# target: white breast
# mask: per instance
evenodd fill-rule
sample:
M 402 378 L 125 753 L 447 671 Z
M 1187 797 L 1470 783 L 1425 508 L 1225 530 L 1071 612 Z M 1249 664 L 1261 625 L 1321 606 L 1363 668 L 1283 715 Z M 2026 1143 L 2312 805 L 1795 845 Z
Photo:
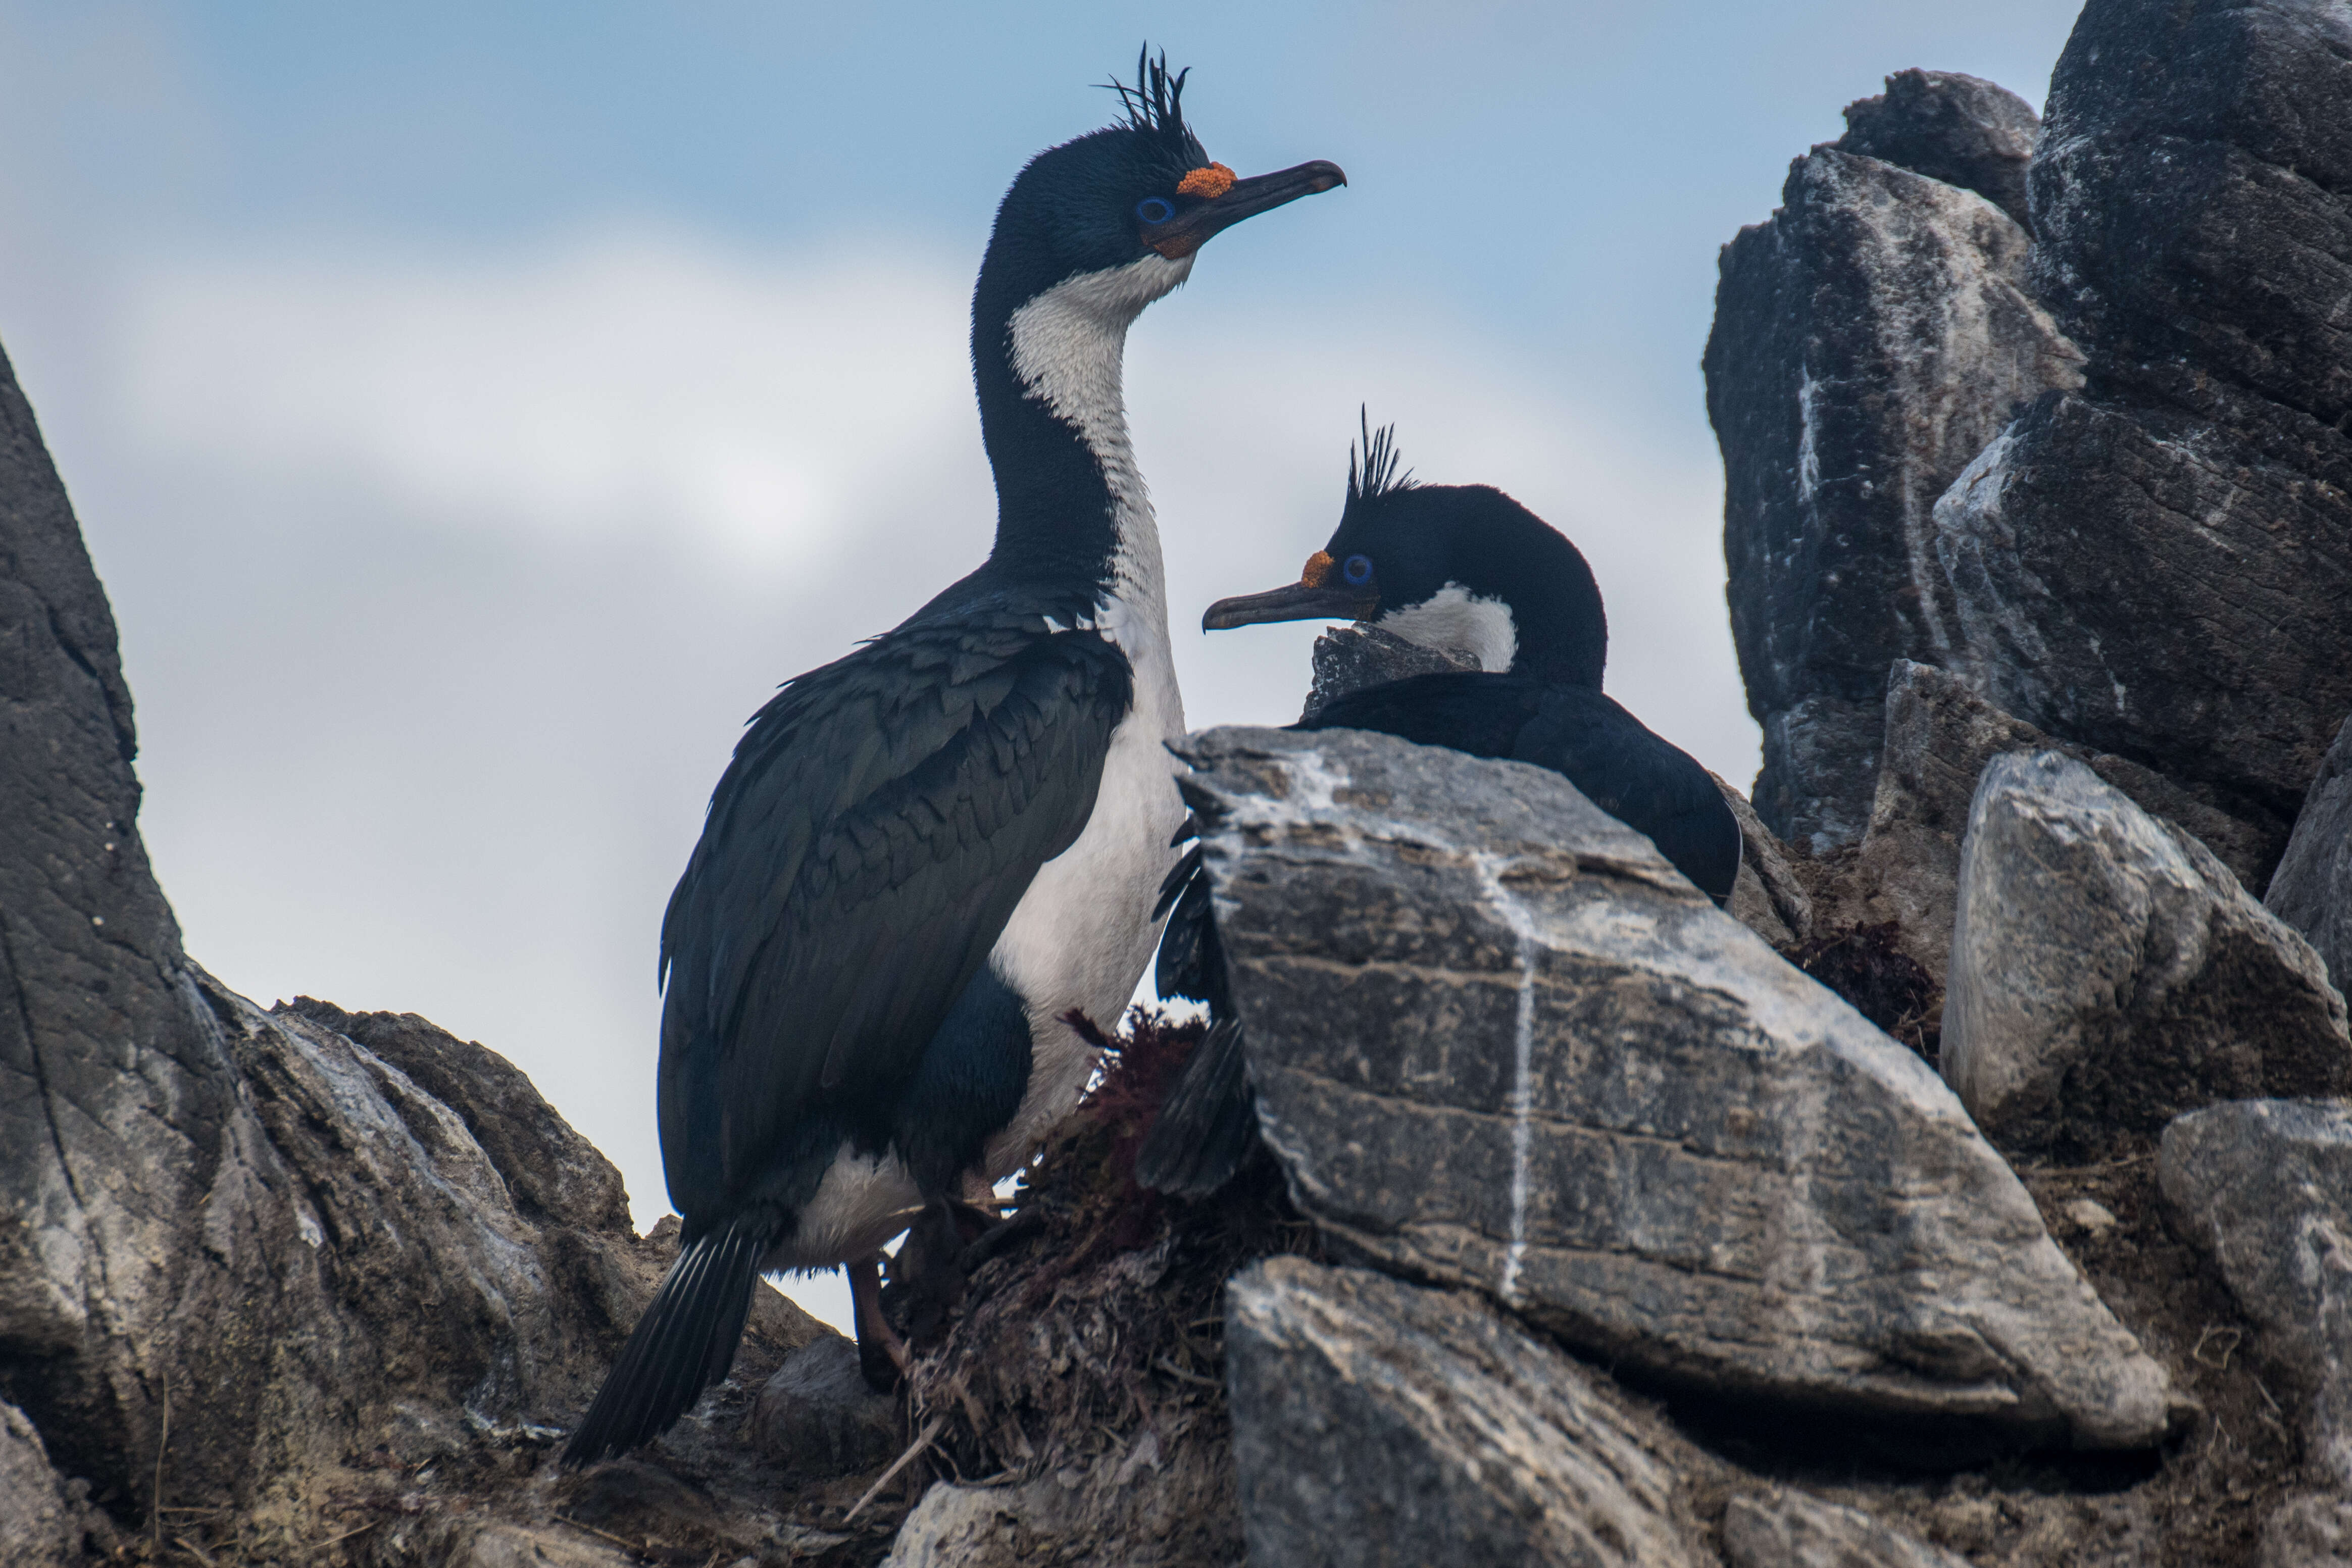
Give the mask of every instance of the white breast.
M 1168 747 L 1185 729 L 1168 632 L 1162 564 L 1155 517 L 1134 459 L 1124 411 L 1121 365 L 1126 330 L 1144 308 L 1185 279 L 1192 258 L 1171 261 L 1154 255 L 1121 268 L 1071 279 L 1030 302 L 1012 318 L 1013 366 L 1034 395 L 1078 429 L 1100 465 L 1113 497 L 1118 539 L 1109 588 L 1096 608 L 1094 631 L 1125 653 L 1134 674 L 1134 706 L 1113 734 L 1094 811 L 1076 843 L 1040 871 L 991 955 L 995 970 L 1029 1003 L 1034 1054 L 1029 1090 L 1013 1124 L 989 1147 L 986 1163 L 992 1178 L 1016 1169 L 1076 1103 L 1097 1064 L 1097 1051 L 1062 1019 L 1075 1009 L 1108 1032 L 1115 1028 L 1158 943 L 1159 924 L 1150 917 L 1160 883 L 1177 857 L 1170 843 L 1184 816 Z
M 1118 542 L 1110 583 L 1089 624 L 1068 628 L 1047 620 L 1046 631 L 1092 632 L 1120 647 L 1134 672 L 1134 706 L 1113 733 L 1094 810 L 1075 843 L 1040 870 L 991 954 L 990 964 L 1028 1003 L 1034 1056 L 1027 1090 L 1013 1120 L 983 1153 L 984 1178 L 991 1183 L 1018 1169 L 1075 1105 L 1096 1068 L 1098 1052 L 1063 1019 L 1076 1010 L 1107 1032 L 1114 1030 L 1159 941 L 1159 924 L 1150 918 L 1160 883 L 1178 857 L 1171 842 L 1184 816 L 1168 744 L 1184 735 L 1182 706 L 1172 666 L 1157 525 L 1133 455 L 1125 417 L 1121 372 L 1125 333 L 1142 308 L 1185 280 L 1192 262 L 1151 256 L 1123 267 L 1073 278 L 1032 300 L 1011 319 L 1013 365 L 1031 393 L 1080 431 L 1102 468 L 1113 496 Z M 871 1254 L 908 1224 L 922 1198 L 897 1155 L 860 1155 L 845 1142 L 800 1218 L 795 1236 L 762 1260 L 766 1270 L 814 1269 Z

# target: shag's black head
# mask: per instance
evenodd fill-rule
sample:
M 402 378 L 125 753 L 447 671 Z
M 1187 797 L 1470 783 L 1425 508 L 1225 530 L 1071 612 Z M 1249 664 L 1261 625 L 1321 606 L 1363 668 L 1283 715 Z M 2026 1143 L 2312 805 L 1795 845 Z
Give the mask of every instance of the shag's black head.
M 1119 122 L 1038 153 L 1023 170 L 1003 201 L 982 275 L 981 294 L 1005 312 L 1048 288 L 1079 275 L 1115 270 L 1155 255 L 1172 262 L 1192 255 L 1214 234 L 1245 218 L 1346 183 L 1339 166 L 1320 160 L 1267 175 L 1242 178 L 1211 159 L 1183 117 L 1181 100 L 1188 71 L 1172 71 L 1147 53 L 1139 59 L 1136 83 L 1110 82 L 1124 111 Z
M 1401 469 L 1391 425 L 1373 432 L 1365 420 L 1361 455 L 1351 445 L 1346 501 L 1339 526 L 1324 548 L 1309 557 L 1298 582 L 1262 593 L 1219 601 L 1203 616 L 1204 632 L 1276 621 L 1344 619 L 1372 622 L 1412 641 L 1476 657 L 1492 671 L 1507 649 L 1510 671 L 1599 690 L 1608 638 L 1601 599 L 1590 568 L 1573 544 L 1526 507 L 1491 486 L 1423 486 Z

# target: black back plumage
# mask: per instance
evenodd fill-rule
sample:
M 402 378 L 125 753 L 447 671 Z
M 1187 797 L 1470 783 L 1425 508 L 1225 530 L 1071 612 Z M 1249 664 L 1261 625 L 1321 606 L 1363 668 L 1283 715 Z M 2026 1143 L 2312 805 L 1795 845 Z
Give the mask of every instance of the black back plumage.
M 1650 838 L 1663 856 L 1719 906 L 1727 903 L 1743 853 L 1738 821 L 1709 773 L 1601 692 L 1608 634 L 1600 590 L 1580 550 L 1528 510 L 1493 486 L 1424 486 L 1402 469 L 1391 430 L 1366 427 L 1360 463 L 1352 448 L 1342 521 L 1296 586 L 1218 603 L 1203 621 L 1212 629 L 1280 619 L 1353 617 L 1364 621 L 1425 604 L 1449 591 L 1509 606 L 1516 644 L 1510 669 L 1423 674 L 1341 695 L 1291 727 L 1369 729 L 1479 757 L 1524 761 L 1564 775 L 1594 804 Z M 1201 1047 L 1180 1075 L 1138 1158 L 1139 1181 L 1175 1196 L 1201 1197 L 1228 1179 L 1254 1141 L 1255 1115 L 1224 963 L 1197 846 L 1167 893 L 1171 913 L 1155 979 L 1161 994 L 1207 1002 L 1219 1051 Z
M 1568 778 L 1593 804 L 1648 836 L 1670 862 L 1719 905 L 1727 902 L 1739 866 L 1741 843 L 1737 822 L 1712 778 L 1688 756 L 1654 735 L 1622 706 L 1598 690 L 1548 682 L 1532 675 L 1465 672 L 1424 674 L 1339 696 L 1296 727 L 1371 729 L 1482 757 L 1515 759 L 1548 768 Z
M 813 1159 L 777 1159 L 780 1139 L 803 1138 L 817 1153 L 847 1139 L 869 1151 L 884 1146 L 919 1056 L 983 962 L 1038 867 L 1067 848 L 1090 815 L 1110 734 L 1130 704 L 1130 672 L 1114 648 L 1093 633 L 1045 632 L 1042 611 L 1001 607 L 928 617 L 791 684 L 755 717 L 715 792 L 704 834 L 671 900 L 661 932 L 667 985 L 659 1113 L 670 1196 L 685 1215 L 774 1206 L 778 1225 L 808 1198 L 822 1171 Z M 958 1153 L 906 1149 L 910 1166 Z

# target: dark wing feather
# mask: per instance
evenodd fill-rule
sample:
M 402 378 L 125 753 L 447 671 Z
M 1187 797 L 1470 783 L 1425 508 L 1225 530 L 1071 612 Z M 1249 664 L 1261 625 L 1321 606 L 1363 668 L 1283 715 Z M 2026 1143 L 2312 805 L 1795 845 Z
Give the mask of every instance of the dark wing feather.
M 1736 819 L 1706 769 L 1599 691 L 1510 675 L 1465 672 L 1426 674 L 1349 694 L 1321 709 L 1308 727 L 1360 727 L 1481 756 L 1526 761 L 1562 774 L 1596 805 L 1651 838 L 1669 862 L 1719 904 L 1727 899 L 1739 864 L 1741 840 Z
M 758 1182 L 782 1143 L 816 1105 L 872 1103 L 903 1083 L 955 998 L 986 957 L 1039 865 L 1068 848 L 1091 813 L 1111 732 L 1130 704 L 1131 676 L 1123 654 L 1089 632 L 1045 633 L 1034 615 L 908 629 L 795 681 L 756 716 L 714 795 L 705 831 L 665 916 L 661 1127 L 672 1198 L 688 1217 Z

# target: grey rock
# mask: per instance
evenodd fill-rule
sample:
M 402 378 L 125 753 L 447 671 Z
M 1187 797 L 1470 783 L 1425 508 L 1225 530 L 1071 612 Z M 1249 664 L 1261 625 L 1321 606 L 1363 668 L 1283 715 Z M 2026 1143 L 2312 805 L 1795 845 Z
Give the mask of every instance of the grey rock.
M 628 1199 L 617 1170 L 555 1112 L 521 1071 L 479 1042 L 463 1041 L 414 1013 L 350 1013 L 331 1003 L 300 996 L 283 1008 L 360 1044 L 457 1114 L 507 1185 L 519 1213 L 534 1223 L 568 1225 L 593 1230 L 615 1231 L 630 1228 Z
M 1814 902 L 1805 883 L 1790 860 L 1788 849 L 1764 824 L 1744 794 L 1719 777 L 1710 774 L 1733 812 L 1743 837 L 1742 861 L 1727 909 L 1733 917 L 1762 936 L 1779 951 L 1788 953 L 1814 933 Z
M 2308 1492 L 2292 1495 L 2275 1507 L 2263 1524 L 2257 1560 L 2261 1568 L 2340 1568 L 2352 1563 L 2352 1500 L 2330 1493 Z
M 288 1192 L 285 1223 L 302 1249 L 288 1267 L 288 1281 L 316 1302 L 317 1319 L 289 1333 L 289 1350 L 308 1358 L 331 1350 L 338 1363 L 332 1392 L 367 1430 L 413 1463 L 462 1443 L 469 1427 L 565 1424 L 586 1402 L 649 1292 L 658 1266 L 641 1253 L 625 1218 L 604 1232 L 530 1221 L 520 1213 L 505 1176 L 457 1113 L 373 1051 L 296 1012 L 265 1013 L 201 975 L 207 1008 L 264 1141 L 253 1160 Z M 296 1370 L 271 1356 L 246 1367 L 246 1376 L 285 1379 Z M 525 1124 L 551 1112 L 523 1084 Z M 441 1032 L 412 1019 L 411 1046 Z M 285 1395 L 319 1397 L 297 1381 Z M 463 1057 L 476 1049 L 441 1034 Z M 489 1141 L 511 1145 L 511 1132 L 501 1129 Z
M 2339 991 L 2352 984 L 2352 719 L 2346 720 L 2312 784 L 2284 853 L 2264 895 L 2265 904 L 2306 938 L 2321 956 Z
M 1245 1538 L 1253 1568 L 1391 1564 L 1621 1564 L 1662 1568 L 1708 1562 L 1682 1490 L 1675 1445 L 1602 1387 L 1604 1382 L 1468 1293 L 1426 1291 L 1372 1273 L 1275 1257 L 1243 1271 L 1226 1288 L 1227 1371 Z
M 16 1407 L 0 1401 L 0 1561 L 22 1568 L 41 1568 L 80 1563 L 89 1556 L 110 1554 L 114 1532 L 86 1501 L 86 1486 L 70 1485 L 52 1469 L 37 1431 Z
M 2266 882 L 2308 783 L 2352 701 L 2344 607 L 2352 598 L 2352 325 L 2342 309 L 2352 273 L 2352 15 L 2330 1 L 2091 0 L 2053 72 L 2050 110 L 2029 179 L 2035 229 L 2033 287 L 2089 357 L 2089 388 L 2043 399 L 1984 454 L 1936 511 L 1937 554 L 1952 580 L 1955 668 L 2000 707 L 2044 729 L 2238 796 L 2231 810 L 2268 839 L 2252 886 Z
M 1984 196 L 1873 158 L 1823 147 L 1795 162 L 1773 218 L 1742 231 L 1722 253 L 1715 320 L 1704 358 L 1709 413 L 1726 463 L 1725 543 L 1734 635 L 1751 711 L 1764 728 L 1764 765 L 1753 793 L 1757 811 L 1780 837 L 1816 853 L 1860 841 L 1871 809 L 1887 668 L 1898 655 L 1937 663 L 1950 636 L 1931 517 L 1937 499 L 2025 401 L 2080 382 L 2079 355 L 2022 285 L 2030 236 Z
M 2232 819 L 2258 850 L 2247 862 L 2256 887 L 2266 883 L 2328 742 L 2352 702 L 2352 662 L 2345 661 L 2345 605 L 2352 600 L 2352 442 L 2301 413 L 2215 385 L 2210 414 L 2055 393 L 2034 405 L 1984 451 L 1935 506 L 1935 549 L 1952 592 L 1950 650 L 1937 660 L 2007 713 L 2063 737 L 2155 766 Z
M 2039 1441 L 2119 1447 L 2151 1442 L 2168 1425 L 2168 1382 L 2051 1242 L 2031 1199 L 1931 1071 L 1677 878 L 1647 841 L 1601 812 L 1555 774 L 1365 734 L 1225 729 L 1192 737 L 1184 787 L 1205 825 L 1204 847 L 1265 1134 L 1301 1208 L 1339 1243 L 1389 1269 L 1486 1291 L 1545 1330 L 1620 1364 L 1746 1396 Z
M 234 1228 L 248 1186 L 237 1149 L 252 1130 L 227 1063 L 184 975 L 176 924 L 155 883 L 136 829 L 135 733 L 111 616 L 28 405 L 0 357 L 0 1342 L 10 1346 L 5 1392 L 37 1427 L 60 1469 L 136 1497 L 152 1492 L 131 1483 L 156 1455 L 163 1380 L 177 1369 L 184 1388 L 217 1384 L 221 1397 L 182 1416 L 186 1440 L 168 1457 L 164 1487 L 225 1496 L 249 1478 L 254 1414 L 241 1396 L 245 1371 L 214 1354 L 223 1337 L 247 1333 L 266 1341 L 288 1325 L 278 1306 L 277 1269 L 299 1256 L 284 1249 L 231 1262 L 197 1244 L 192 1215 Z
M 459 1513 L 443 1513 L 415 1520 L 395 1520 L 365 1540 L 370 1568 L 633 1568 L 644 1560 L 636 1553 L 593 1535 L 580 1526 L 556 1522 L 529 1523 L 477 1518 Z
M 1977 784 L 1986 765 L 1998 755 L 2050 749 L 2075 758 L 2141 806 L 2193 833 L 2242 880 L 2261 862 L 2266 846 L 2241 822 L 2162 775 L 2130 760 L 2053 737 L 1990 705 L 1948 671 L 1898 659 L 1889 674 L 1880 774 L 1870 821 L 1853 874 L 1859 920 L 1897 922 L 1899 947 L 1942 984 L 1949 960 L 1961 844 Z
M 1962 74 L 1909 69 L 1886 77 L 1885 95 L 1858 100 L 1843 110 L 1848 130 L 1833 145 L 1842 152 L 1870 157 L 1980 194 L 2020 224 L 2031 228 L 2027 202 L 2027 171 L 2040 128 L 2040 119 L 2025 100 L 1990 81 Z
M 1790 1490 L 1770 1496 L 1734 1498 L 1727 1506 L 1722 1529 L 1725 1554 L 1732 1568 L 1967 1568 L 1963 1559 L 1900 1532 L 1861 1511 Z
M 827 1334 L 791 1354 L 761 1390 L 752 1419 L 757 1443 L 789 1469 L 808 1476 L 829 1477 L 887 1464 L 904 1448 L 896 1397 L 874 1390 L 863 1377 L 856 1343 L 838 1334 Z
M 1301 717 L 1308 720 L 1332 701 L 1355 691 L 1421 674 L 1478 670 L 1476 662 L 1416 644 L 1376 626 L 1360 623 L 1332 628 L 1318 637 L 1312 650 L 1313 679 Z
M 932 1485 L 902 1523 L 884 1568 L 1024 1568 L 1043 1562 L 1118 1563 L 1123 1568 L 1187 1568 L 1196 1563 L 1237 1562 L 1238 1537 L 1227 1519 L 1203 1520 L 1200 1505 L 1205 1497 L 1231 1497 L 1230 1450 L 1223 1445 L 1177 1440 L 1167 1448 L 1148 1427 L 1088 1464 L 1072 1465 L 1012 1486 Z M 1224 1538 L 1223 1548 L 1203 1550 L 1203 1535 Z
M 660 1267 L 633 1234 L 618 1177 L 507 1064 L 416 1019 L 318 1011 L 373 1038 L 417 1075 L 309 1017 L 264 1014 L 192 965 L 139 841 L 131 716 L 108 608 L 27 405 L 0 360 L 0 977 L 12 998 L 0 1014 L 0 1383 L 62 1475 L 87 1479 L 129 1525 L 160 1504 L 289 1505 L 378 1446 L 410 1463 L 526 1423 L 560 1427 L 580 1407 L 647 1296 Z
M 2352 1086 L 2352 1050 L 2344 1001 L 2306 942 L 2257 903 L 2196 839 L 2152 818 L 2081 763 L 2053 751 L 1998 758 L 1985 768 L 1972 805 L 1962 856 L 1943 1029 L 1942 1070 L 1987 1134 L 2005 1146 L 2104 1154 L 2124 1134 L 2154 1134 L 2179 1113 L 2223 1099 L 2336 1094 Z
M 2089 0 L 2053 73 L 2046 126 L 2030 173 L 2037 288 L 2084 346 L 2101 380 L 2169 398 L 2208 376 L 2337 426 L 2352 410 L 2352 325 L 2339 307 L 2352 285 L 2352 16 L 2336 0 Z
M 2352 1109 L 2343 1104 L 2263 1099 L 2215 1105 L 2179 1118 L 2162 1135 L 2158 1164 L 2159 1186 L 2180 1234 L 2213 1260 L 2233 1295 L 2260 1330 L 2265 1359 L 2284 1374 L 2304 1413 L 2305 1455 L 2315 1479 L 2337 1494 L 2352 1493 Z
M 940 1483 L 929 1489 L 900 1527 L 883 1568 L 1011 1568 L 1037 1560 L 1042 1538 L 1048 1536 L 1029 1521 L 1044 1495 L 1034 1482 L 1020 1488 L 987 1488 Z

